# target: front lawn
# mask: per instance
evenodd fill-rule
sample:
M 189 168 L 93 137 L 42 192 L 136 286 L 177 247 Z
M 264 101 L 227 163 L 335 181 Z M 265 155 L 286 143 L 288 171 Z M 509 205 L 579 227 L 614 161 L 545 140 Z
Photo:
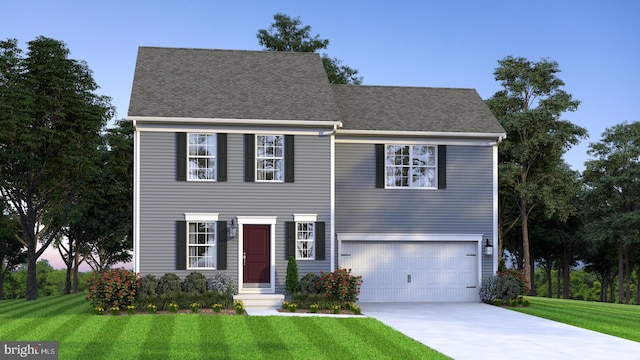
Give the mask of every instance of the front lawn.
M 59 341 L 59 359 L 273 359 L 438 359 L 449 358 L 415 341 L 371 318 L 343 318 L 274 316 L 260 317 L 229 315 L 180 314 L 94 315 L 83 294 L 45 297 L 35 301 L 11 300 L 0 301 L 0 341 Z
M 573 300 L 554 299 L 538 297 L 527 297 L 531 304 L 529 307 L 522 307 L 510 308 L 513 310 L 532 315 L 591 330 L 635 341 L 640 342 L 640 306 L 581 301 Z

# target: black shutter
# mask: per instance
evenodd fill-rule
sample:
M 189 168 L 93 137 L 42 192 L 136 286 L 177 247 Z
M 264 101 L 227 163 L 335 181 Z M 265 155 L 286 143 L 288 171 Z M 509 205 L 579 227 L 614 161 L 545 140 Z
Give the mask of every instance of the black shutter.
M 290 256 L 295 256 L 295 251 L 296 233 L 295 222 L 285 222 L 285 259 L 288 260 Z
M 187 181 L 187 134 L 180 132 L 176 134 L 176 181 Z
M 325 222 L 316 222 L 315 225 L 315 260 L 325 260 Z
M 295 175 L 295 148 L 294 135 L 285 135 L 284 138 L 284 165 L 285 177 L 284 182 L 294 182 Z
M 376 172 L 375 176 L 376 188 L 385 188 L 385 153 L 384 148 L 385 148 L 384 144 L 375 144 L 375 154 L 376 158 L 375 167 Z
M 187 249 L 186 251 L 187 243 L 187 223 L 184 221 L 176 221 L 176 263 L 175 270 L 186 270 L 186 265 Z
M 438 189 L 446 189 L 446 145 L 439 145 L 438 148 Z
M 255 135 L 251 134 L 244 134 L 244 141 L 245 153 L 244 155 L 245 159 L 244 163 L 245 173 L 245 182 L 255 182 L 255 158 L 256 154 L 255 145 Z
M 217 263 L 216 270 L 226 270 L 227 268 L 227 223 L 223 221 L 219 221 L 217 224 Z
M 223 182 L 227 181 L 227 133 L 218 133 L 217 136 L 217 181 Z

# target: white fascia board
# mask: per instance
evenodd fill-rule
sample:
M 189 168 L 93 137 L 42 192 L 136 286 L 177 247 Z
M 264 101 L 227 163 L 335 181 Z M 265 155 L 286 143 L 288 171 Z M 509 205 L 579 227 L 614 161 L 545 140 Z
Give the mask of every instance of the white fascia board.
M 317 214 L 293 214 L 294 223 L 295 222 L 316 222 L 317 220 Z
M 204 221 L 217 222 L 219 218 L 219 213 L 184 213 L 184 220 L 187 221 Z
M 425 137 L 448 138 L 461 138 L 484 139 L 491 139 L 499 141 L 506 137 L 506 133 L 490 133 L 468 132 L 447 132 L 425 131 L 396 131 L 374 130 L 353 130 L 339 129 L 336 134 L 338 138 L 343 135 L 350 136 L 368 136 L 385 137 L 390 136 L 413 137 Z
M 308 126 L 312 127 L 317 126 L 323 126 L 332 127 L 336 126 L 341 127 L 343 122 L 337 121 L 325 121 L 303 120 L 285 120 L 263 119 L 236 119 L 214 118 L 201 118 L 179 117 L 162 117 L 140 116 L 129 116 L 124 119 L 130 121 L 134 121 L 139 125 L 143 123 L 187 124 L 223 124 L 240 126 L 247 125 L 288 126 Z
M 337 236 L 339 241 L 477 241 L 482 242 L 483 234 L 424 234 L 402 233 L 338 233 Z
M 469 146 L 478 146 L 487 147 L 494 146 L 499 142 L 495 139 L 465 138 L 426 137 L 394 137 L 388 136 L 386 137 L 360 137 L 336 138 L 335 143 L 342 144 L 348 143 L 353 144 L 383 144 L 406 145 L 446 145 Z

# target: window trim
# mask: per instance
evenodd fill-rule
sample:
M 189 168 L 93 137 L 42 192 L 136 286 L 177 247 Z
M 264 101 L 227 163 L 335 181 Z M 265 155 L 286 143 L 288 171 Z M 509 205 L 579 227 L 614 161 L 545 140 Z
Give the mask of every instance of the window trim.
M 218 257 L 217 253 L 218 249 L 218 227 L 217 222 L 196 220 L 194 221 L 186 221 L 186 228 L 187 232 L 186 237 L 186 257 L 187 255 L 186 264 L 186 270 L 217 270 L 218 266 Z M 214 244 L 191 244 L 189 241 L 191 235 L 190 228 L 191 224 L 210 224 L 214 230 Z M 190 257 L 190 249 L 193 247 L 197 248 L 200 247 L 208 247 L 209 249 L 213 249 L 213 254 L 210 255 L 214 266 L 208 267 L 191 266 Z
M 218 244 L 220 239 L 218 223 L 219 219 L 219 213 L 183 213 L 186 230 L 186 235 L 185 243 L 186 249 L 185 253 L 186 261 L 185 270 L 218 270 L 218 254 L 219 248 Z M 190 234 L 189 229 L 189 225 L 194 223 L 209 223 L 214 224 L 215 230 L 215 240 L 213 245 L 205 245 L 207 246 L 214 247 L 215 253 L 212 255 L 215 267 L 191 267 L 189 259 L 189 250 L 191 246 L 200 246 L 198 245 L 193 245 L 189 243 L 189 238 Z
M 294 240 L 295 248 L 294 246 L 295 256 L 296 260 L 316 260 L 317 228 L 316 224 L 317 222 L 317 214 L 294 214 L 293 219 L 295 224 L 294 227 L 295 235 Z M 313 239 L 309 241 L 310 240 L 303 240 L 305 241 L 312 242 L 312 257 L 300 257 L 298 250 L 298 242 L 301 241 L 298 237 L 299 233 L 299 224 L 311 224 L 313 227 Z
M 440 146 L 435 144 L 405 144 L 385 143 L 382 147 L 382 175 L 381 173 L 384 189 L 409 189 L 432 190 L 436 190 L 440 189 L 439 183 L 441 176 L 440 174 L 441 170 L 439 163 L 441 159 L 439 155 L 440 150 Z M 434 158 L 435 162 L 434 165 L 426 168 L 433 168 L 435 172 L 434 181 L 434 186 L 392 186 L 387 184 L 387 154 L 389 146 L 409 146 L 409 157 L 413 152 L 413 146 L 424 146 L 434 148 Z M 412 164 L 409 164 L 409 169 L 414 168 Z

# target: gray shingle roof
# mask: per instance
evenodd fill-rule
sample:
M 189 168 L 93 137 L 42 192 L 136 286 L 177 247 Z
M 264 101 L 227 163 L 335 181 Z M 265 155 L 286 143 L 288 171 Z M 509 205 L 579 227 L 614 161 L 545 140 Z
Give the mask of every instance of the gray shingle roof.
M 475 89 L 374 86 L 331 85 L 342 116 L 343 128 L 347 130 L 423 131 L 443 132 L 504 133 L 504 130 L 476 91 Z
M 180 48 L 139 47 L 128 116 L 195 118 L 330 121 L 342 121 L 344 130 L 418 131 L 437 132 L 504 133 L 503 129 L 474 89 L 428 88 L 406 87 L 338 85 L 329 85 L 320 56 L 314 53 L 195 49 Z
M 190 49 L 182 48 L 139 47 L 128 116 L 137 116 L 285 120 L 340 121 L 340 116 L 319 55 L 314 53 Z

